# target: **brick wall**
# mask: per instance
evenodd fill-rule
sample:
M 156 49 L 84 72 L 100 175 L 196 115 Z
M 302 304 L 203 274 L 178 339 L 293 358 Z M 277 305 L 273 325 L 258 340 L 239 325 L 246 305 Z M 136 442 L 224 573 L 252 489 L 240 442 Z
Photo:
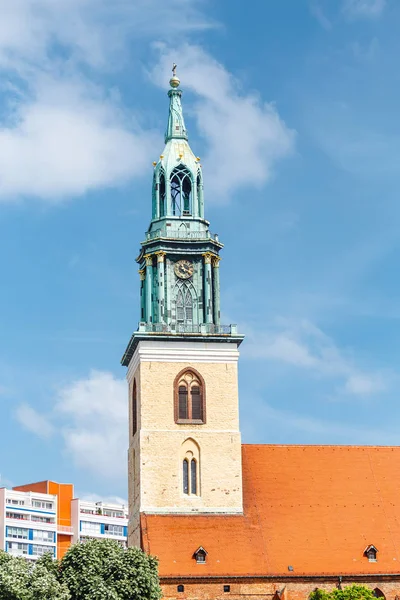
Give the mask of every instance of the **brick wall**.
M 193 582 L 181 580 L 161 580 L 163 597 L 169 600 L 243 600 L 249 599 L 282 600 L 307 600 L 311 592 L 317 588 L 324 589 L 330 591 L 338 586 L 338 577 L 333 578 L 297 580 L 285 580 L 235 579 L 229 580 L 228 578 Z M 384 594 L 387 600 L 395 600 L 396 596 L 400 598 L 400 576 L 392 579 L 384 575 L 381 579 L 376 578 L 372 579 L 359 577 L 352 580 L 346 576 L 341 583 L 343 587 L 352 583 L 365 585 L 373 590 L 377 588 Z M 178 592 L 176 587 L 180 584 L 184 584 L 184 592 Z M 230 592 L 224 592 L 224 585 L 230 585 Z

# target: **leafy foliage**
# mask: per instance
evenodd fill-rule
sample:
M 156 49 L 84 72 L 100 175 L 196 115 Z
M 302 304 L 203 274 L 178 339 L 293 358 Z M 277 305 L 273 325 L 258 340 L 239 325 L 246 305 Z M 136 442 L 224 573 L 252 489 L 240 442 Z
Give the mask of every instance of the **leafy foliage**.
M 71 547 L 61 561 L 54 561 L 50 554 L 46 554 L 34 562 L 29 562 L 21 557 L 14 557 L 0 550 L 0 600 L 160 600 L 161 596 L 157 571 L 157 560 L 136 548 L 123 549 L 115 540 L 91 540 L 83 544 L 79 543 Z
M 371 589 L 363 585 L 351 584 L 353 585 L 346 586 L 341 589 L 336 588 L 329 592 L 318 588 L 311 593 L 308 600 L 376 600 L 376 597 Z
M 157 560 L 153 557 L 147 555 L 138 548 L 123 549 L 118 542 L 111 540 L 100 540 L 92 539 L 83 544 L 76 544 L 69 549 L 61 562 L 60 577 L 70 591 L 72 600 L 160 600 L 161 592 L 158 581 L 157 566 Z
M 28 562 L 23 557 L 13 557 L 0 550 L 0 600 L 70 600 L 70 594 L 66 585 L 60 582 L 56 574 L 48 570 L 45 559 L 36 561 L 36 564 Z

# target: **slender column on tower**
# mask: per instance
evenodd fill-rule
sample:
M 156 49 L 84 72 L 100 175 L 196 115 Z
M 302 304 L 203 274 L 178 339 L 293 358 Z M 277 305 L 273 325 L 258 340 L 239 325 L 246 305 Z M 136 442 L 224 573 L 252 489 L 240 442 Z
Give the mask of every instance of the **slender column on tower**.
M 213 323 L 213 314 L 212 291 L 212 277 L 211 266 L 212 254 L 208 252 L 203 254 L 204 260 L 204 295 L 205 303 L 204 301 L 205 319 L 205 323 Z
M 214 256 L 212 260 L 213 270 L 213 286 L 214 296 L 213 300 L 214 300 L 213 304 L 214 308 L 214 321 L 215 325 L 220 325 L 220 286 L 219 271 L 219 267 L 220 257 Z
M 141 306 L 140 317 L 140 321 L 145 321 L 145 269 L 140 269 L 138 272 L 140 276 L 140 298 Z
M 152 265 L 153 261 L 152 256 L 153 255 L 147 254 L 144 256 L 146 263 L 146 278 L 145 282 L 146 286 L 146 322 L 149 323 L 153 321 L 152 316 L 152 269 L 153 269 Z
M 164 323 L 165 303 L 165 296 L 164 291 L 165 287 L 164 282 L 165 273 L 164 264 L 164 258 L 166 253 L 162 251 L 156 252 L 157 260 L 157 290 L 158 294 L 159 320 L 160 323 Z

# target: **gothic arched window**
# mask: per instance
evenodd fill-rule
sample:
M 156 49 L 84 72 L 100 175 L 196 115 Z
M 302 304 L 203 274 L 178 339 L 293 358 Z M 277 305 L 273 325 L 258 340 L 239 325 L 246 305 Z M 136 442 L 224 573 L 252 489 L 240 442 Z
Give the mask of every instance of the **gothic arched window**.
M 166 194 L 165 177 L 163 169 L 160 173 L 159 186 L 159 197 L 160 213 L 160 217 L 162 217 L 166 215 L 165 201 L 166 197 Z
M 171 190 L 172 210 L 172 214 L 177 216 L 186 215 L 192 215 L 192 182 L 190 173 L 186 167 L 182 166 L 178 166 L 171 172 Z
M 193 300 L 192 295 L 189 289 L 185 287 L 179 288 L 176 298 L 176 314 L 177 322 L 181 324 L 185 323 L 192 324 L 193 320 Z
M 191 438 L 187 438 L 183 443 L 181 447 L 181 470 L 182 468 L 181 477 L 182 491 L 184 495 L 196 496 L 200 496 L 200 450 L 199 446 L 195 440 Z
M 205 423 L 205 386 L 204 381 L 200 374 L 192 369 L 184 370 L 176 377 L 174 385 L 174 401 L 175 423 L 190 423 L 201 424 Z
M 136 379 L 134 379 L 132 393 L 132 435 L 136 435 L 135 434 L 137 430 L 137 394 Z

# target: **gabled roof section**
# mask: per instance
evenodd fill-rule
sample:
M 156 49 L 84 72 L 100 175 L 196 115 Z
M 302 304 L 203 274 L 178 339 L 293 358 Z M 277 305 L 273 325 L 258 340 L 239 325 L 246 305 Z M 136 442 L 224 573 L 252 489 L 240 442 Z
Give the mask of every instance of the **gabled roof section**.
M 320 574 L 357 574 L 400 573 L 400 496 L 397 491 L 400 478 L 400 447 L 316 446 L 244 445 L 242 449 L 244 497 L 244 515 L 146 515 L 147 530 L 143 531 L 145 549 L 159 557 L 160 576 L 248 576 L 283 575 L 287 577 Z M 379 550 L 379 562 L 365 561 L 364 551 L 371 539 Z M 200 565 L 193 561 L 193 549 L 201 545 L 208 550 L 207 564 Z M 293 572 L 288 572 L 288 565 L 293 566 Z

